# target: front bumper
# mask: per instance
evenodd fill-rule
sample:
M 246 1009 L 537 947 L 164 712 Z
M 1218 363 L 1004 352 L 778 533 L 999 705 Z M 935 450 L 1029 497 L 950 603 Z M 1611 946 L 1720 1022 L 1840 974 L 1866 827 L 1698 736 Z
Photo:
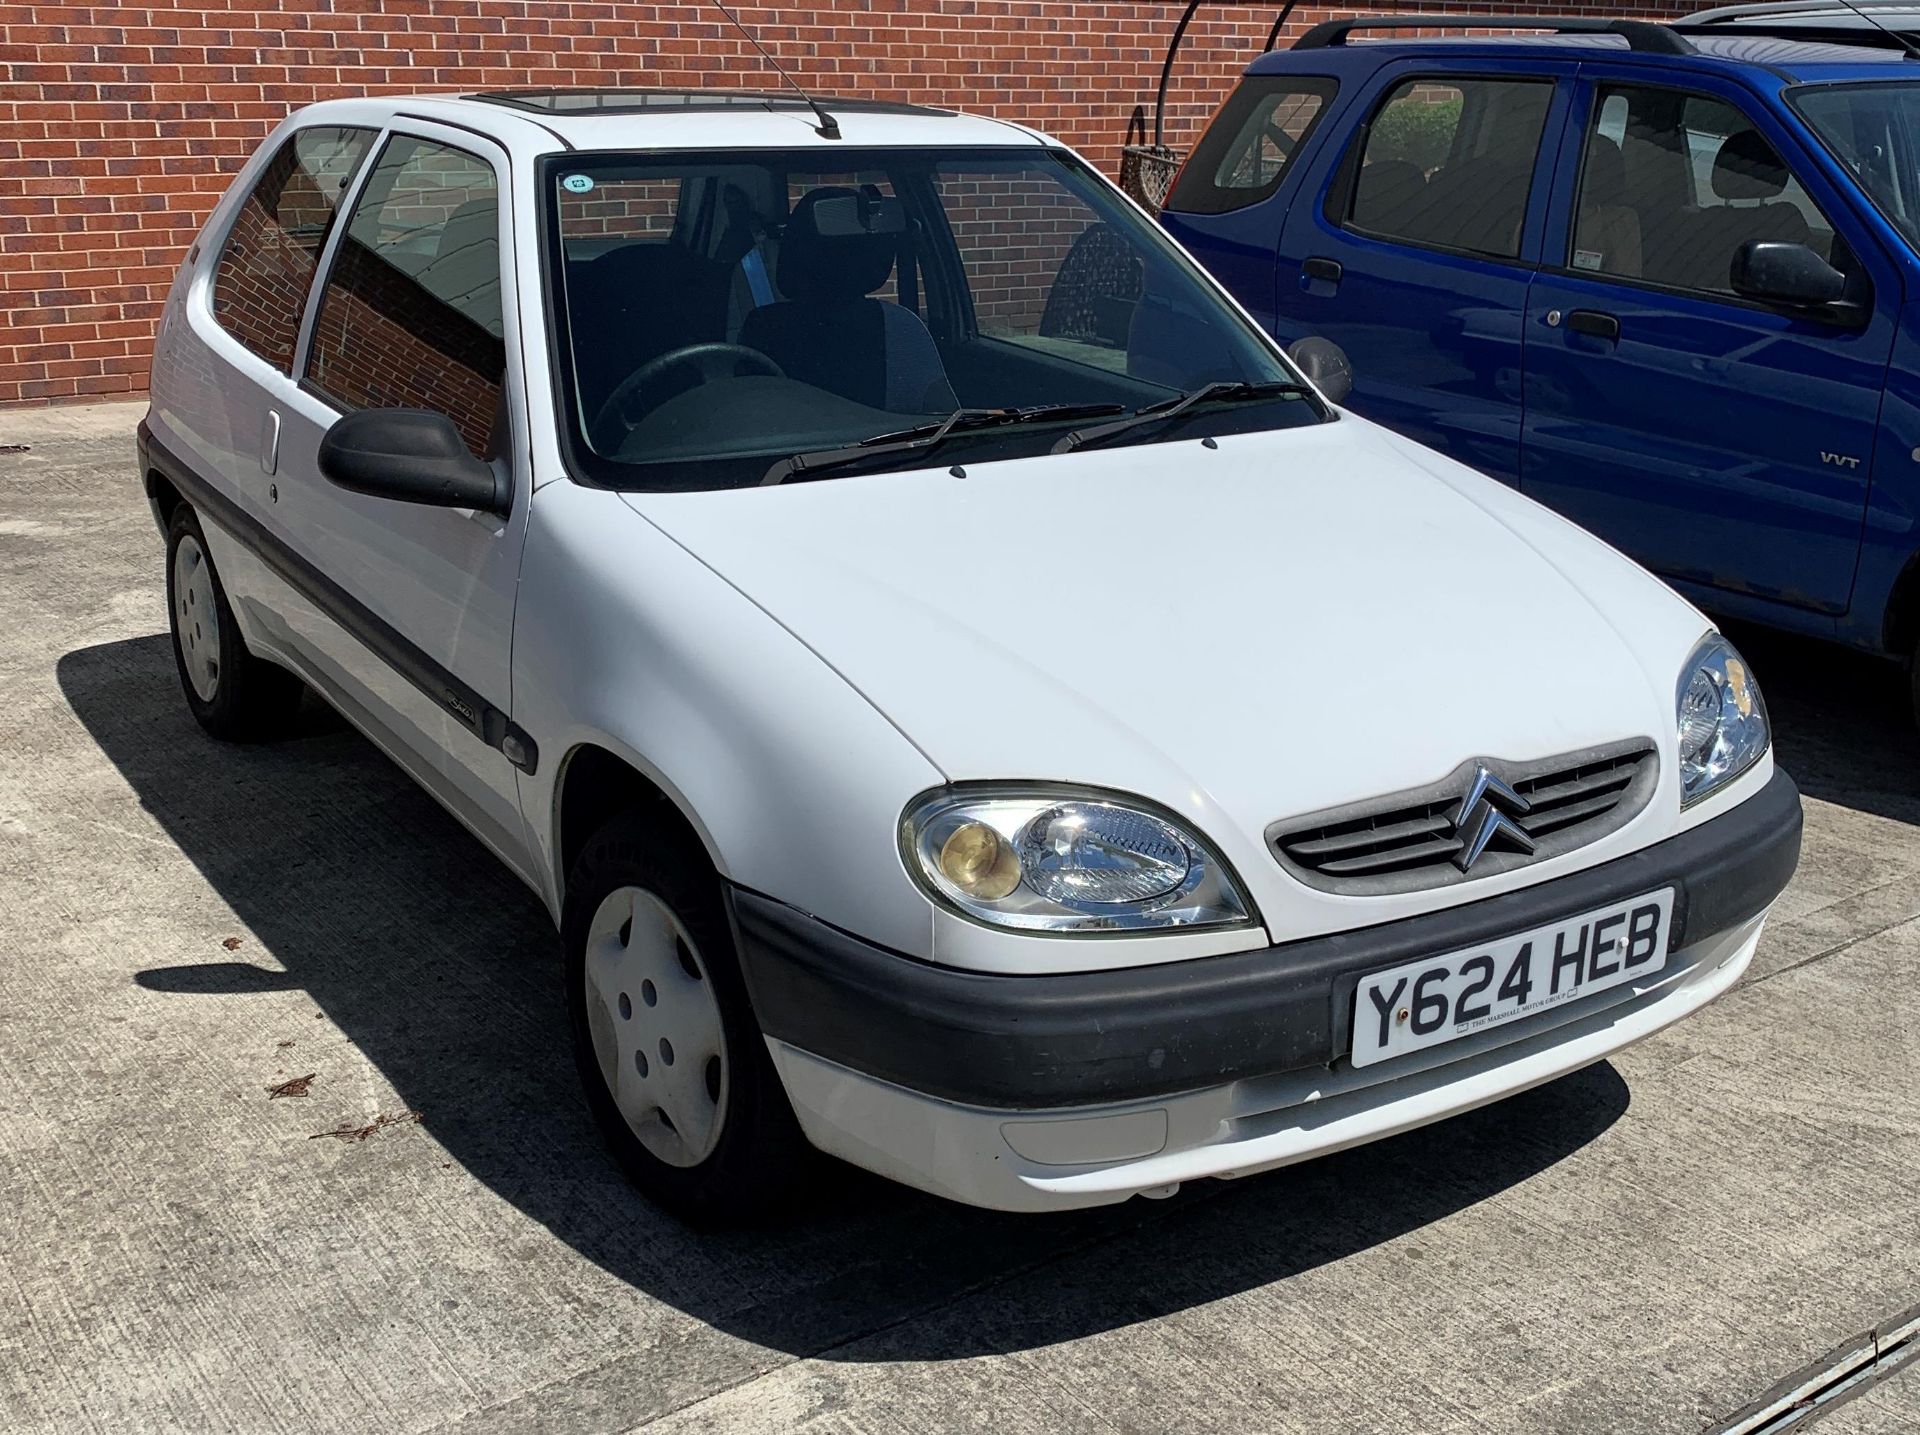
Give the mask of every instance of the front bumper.
M 1751 959 L 1766 911 L 1794 873 L 1802 830 L 1798 792 L 1779 771 L 1760 793 L 1687 833 L 1595 868 L 1474 904 L 1327 937 L 1161 966 L 1047 976 L 1011 976 L 958 971 L 887 952 L 744 889 L 729 893 L 741 959 L 759 1020 L 804 1130 L 823 1149 L 916 1186 L 971 1203 L 1015 1210 L 1093 1205 L 1202 1176 L 1241 1175 L 1378 1138 L 1484 1103 L 1589 1064 L 1693 1011 L 1732 985 Z M 1533 1017 L 1361 1070 L 1345 1060 L 1354 994 L 1363 974 L 1536 927 L 1669 884 L 1677 895 L 1668 966 L 1645 982 L 1610 989 Z
M 1624 858 L 1487 900 L 1385 924 L 1251 951 L 1153 966 L 1041 976 L 1014 976 L 957 970 L 901 956 L 824 925 L 783 904 L 738 888 L 730 893 L 743 968 L 763 1031 L 771 1038 L 853 1070 L 946 1100 L 1013 1109 L 1068 1107 L 1158 1096 L 1247 1078 L 1331 1065 L 1347 1053 L 1354 993 L 1363 974 L 1555 922 L 1664 885 L 1677 889 L 1671 949 L 1690 948 L 1764 912 L 1785 886 L 1797 864 L 1801 829 L 1800 797 L 1791 779 L 1778 770 L 1765 788 L 1723 815 Z

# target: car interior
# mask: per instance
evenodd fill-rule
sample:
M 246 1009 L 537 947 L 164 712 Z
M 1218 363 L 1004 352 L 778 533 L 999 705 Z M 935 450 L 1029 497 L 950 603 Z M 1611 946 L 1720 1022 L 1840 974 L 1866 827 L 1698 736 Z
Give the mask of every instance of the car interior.
M 1732 257 L 1749 239 L 1801 243 L 1841 268 L 1833 233 L 1771 144 L 1728 104 L 1674 90 L 1622 88 L 1602 96 L 1599 122 L 1588 133 L 1570 267 L 1684 289 L 1729 293 Z M 1354 185 L 1349 222 L 1368 233 L 1460 251 L 1516 256 L 1550 90 L 1543 84 L 1462 82 L 1458 90 L 1423 81 L 1402 86 L 1381 109 Z M 1449 105 L 1458 117 L 1442 153 L 1422 153 L 1418 142 L 1432 123 L 1394 124 L 1409 112 L 1427 122 Z
M 1571 266 L 1681 289 L 1728 293 L 1733 257 L 1750 240 L 1802 243 L 1834 263 L 1835 236 L 1771 144 L 1731 106 L 1674 91 L 1632 88 L 1604 96 L 1598 123 L 1588 135 Z
M 1371 125 L 1349 212 L 1351 225 L 1369 233 L 1447 249 L 1506 256 L 1517 255 L 1541 135 L 1553 87 L 1538 82 L 1465 83 L 1459 88 L 1415 80 L 1395 91 Z M 1435 130 L 1451 123 L 1437 154 L 1431 145 Z
M 1249 366 L 1214 316 L 1189 312 L 1179 286 L 1155 282 L 1167 266 L 1056 181 L 1019 172 L 956 175 L 923 167 L 821 176 L 744 162 L 658 179 L 612 173 L 557 201 L 573 379 L 582 432 L 596 454 L 629 460 L 721 451 L 776 431 L 794 445 L 814 434 L 860 437 L 944 416 L 957 408 L 1112 403 L 1134 408 L 1206 379 L 1238 375 Z M 1024 209 L 1005 207 L 1023 193 L 1044 195 Z

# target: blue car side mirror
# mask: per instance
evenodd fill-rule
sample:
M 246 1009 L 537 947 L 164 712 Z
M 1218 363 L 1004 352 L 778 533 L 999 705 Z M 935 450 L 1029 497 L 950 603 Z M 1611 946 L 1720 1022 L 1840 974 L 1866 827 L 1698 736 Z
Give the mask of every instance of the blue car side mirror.
M 1288 348 L 1288 354 L 1295 364 L 1320 390 L 1329 401 L 1337 404 L 1344 403 L 1355 385 L 1351 361 L 1341 347 L 1329 339 L 1317 336 L 1307 336 L 1298 340 Z

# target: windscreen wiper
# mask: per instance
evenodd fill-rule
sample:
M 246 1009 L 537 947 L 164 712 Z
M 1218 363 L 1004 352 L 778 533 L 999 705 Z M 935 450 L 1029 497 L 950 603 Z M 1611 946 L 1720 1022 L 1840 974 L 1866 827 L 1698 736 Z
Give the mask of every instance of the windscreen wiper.
M 1114 422 L 1071 432 L 1061 438 L 1050 451 L 1056 454 L 1070 452 L 1088 443 L 1104 439 L 1146 424 L 1170 420 L 1205 401 L 1236 402 L 1293 394 L 1312 395 L 1310 386 L 1291 380 L 1262 382 L 1218 381 L 1209 383 L 1182 394 L 1145 406 Z
M 777 485 L 795 474 L 813 474 L 887 455 L 931 449 L 954 433 L 1041 421 L 1097 417 L 1124 412 L 1124 406 L 1116 403 L 1051 404 L 1024 408 L 958 408 L 938 422 L 873 435 L 852 446 L 799 453 L 774 463 L 760 481 L 761 486 Z

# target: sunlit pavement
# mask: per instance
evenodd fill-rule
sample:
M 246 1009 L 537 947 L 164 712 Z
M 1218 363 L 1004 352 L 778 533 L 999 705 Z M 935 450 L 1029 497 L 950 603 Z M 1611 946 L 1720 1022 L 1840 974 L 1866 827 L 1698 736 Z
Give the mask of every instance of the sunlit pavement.
M 621 1184 L 591 1130 L 564 1045 L 555 938 L 533 898 L 364 740 L 316 708 L 299 737 L 263 748 L 221 748 L 189 720 L 163 630 L 162 551 L 133 472 L 134 405 L 0 412 L 0 491 L 0 1160 L 0 1429 L 936 1431 L 1696 1432 L 1743 1408 L 1785 1376 L 1920 1300 L 1920 748 L 1903 717 L 1899 675 L 1869 662 L 1740 632 L 1777 718 L 1779 756 L 1807 793 L 1804 861 L 1742 986 L 1695 1018 L 1603 1065 L 1493 1108 L 1394 1141 L 1285 1172 L 1085 1215 L 1034 1219 L 967 1211 L 849 1173 L 806 1220 L 776 1233 L 698 1235 L 659 1215 Z M 1888 1379 L 1821 1423 L 1837 1435 L 1920 1429 L 1920 1374 Z M 311 1074 L 304 1096 L 267 1089 Z

